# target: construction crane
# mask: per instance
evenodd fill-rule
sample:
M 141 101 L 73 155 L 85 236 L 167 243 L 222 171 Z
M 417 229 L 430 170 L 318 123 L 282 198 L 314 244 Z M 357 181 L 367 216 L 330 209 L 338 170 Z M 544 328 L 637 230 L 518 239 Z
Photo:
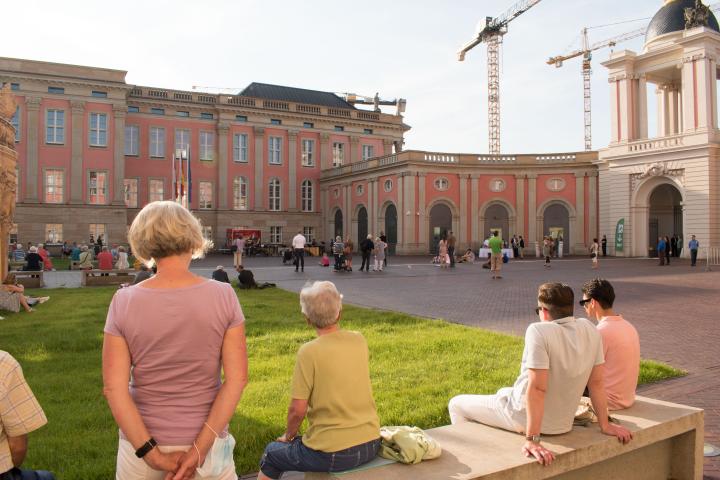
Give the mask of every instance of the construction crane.
M 341 96 L 349 103 L 353 105 L 357 104 L 368 105 L 373 105 L 374 112 L 380 112 L 380 105 L 396 106 L 397 108 L 396 114 L 400 115 L 405 112 L 407 101 L 402 98 L 390 100 L 384 100 L 379 97 L 379 93 L 376 92 L 375 96 L 373 97 L 358 95 L 354 93 L 340 93 Z
M 494 155 L 499 155 L 501 150 L 500 133 L 500 81 L 499 52 L 503 37 L 507 32 L 509 23 L 542 0 L 523 0 L 518 2 L 497 18 L 485 17 L 485 24 L 479 23 L 477 29 L 476 38 L 464 45 L 458 53 L 458 60 L 463 62 L 467 52 L 482 42 L 487 43 L 488 104 L 489 154 Z
M 581 34 L 582 44 L 581 48 L 577 50 L 564 55 L 553 57 L 547 60 L 547 64 L 554 65 L 558 68 L 562 66 L 564 61 L 581 56 L 583 57 L 582 66 L 582 72 L 584 92 L 584 134 L 585 150 L 588 151 L 592 150 L 591 79 L 592 71 L 591 67 L 592 53 L 593 51 L 608 47 L 613 47 L 619 43 L 636 38 L 645 34 L 647 27 L 643 27 L 624 34 L 601 41 L 590 45 L 588 39 L 587 28 L 583 28 Z

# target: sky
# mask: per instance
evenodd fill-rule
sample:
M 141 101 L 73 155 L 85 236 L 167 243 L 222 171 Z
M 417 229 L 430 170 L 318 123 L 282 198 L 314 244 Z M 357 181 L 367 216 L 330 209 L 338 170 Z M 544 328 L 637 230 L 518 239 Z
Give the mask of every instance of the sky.
M 365 0 L 359 3 L 343 0 L 125 0 L 118 2 L 67 0 L 59 9 L 57 1 L 27 0 L 11 4 L 12 17 L 18 21 L 4 23 L 0 56 L 120 69 L 127 71 L 128 84 L 187 90 L 197 86 L 241 89 L 253 81 L 333 92 L 408 99 L 404 121 L 413 128 L 406 134 L 405 148 L 440 152 L 481 153 L 488 152 L 486 47 L 483 43 L 467 54 L 465 62 L 457 62 L 456 51 L 474 37 L 478 22 L 488 16 L 497 16 L 512 6 L 515 0 Z M 662 0 L 544 0 L 510 23 L 501 54 L 501 140 L 503 153 L 577 152 L 584 149 L 583 94 L 580 59 L 570 60 L 560 69 L 546 64 L 547 58 L 579 48 L 580 29 L 645 18 L 641 21 L 590 29 L 591 43 L 642 27 L 662 5 Z M 600 63 L 608 58 L 610 49 L 602 49 L 593 55 L 592 105 L 593 111 L 593 148 L 604 148 L 609 143 L 609 89 L 606 70 Z M 641 52 L 644 41 L 642 37 L 614 47 Z

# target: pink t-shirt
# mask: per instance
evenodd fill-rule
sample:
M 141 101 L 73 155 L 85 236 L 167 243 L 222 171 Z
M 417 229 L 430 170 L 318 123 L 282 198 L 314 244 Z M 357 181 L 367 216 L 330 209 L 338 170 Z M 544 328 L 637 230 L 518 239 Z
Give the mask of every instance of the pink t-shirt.
M 635 327 L 620 316 L 604 317 L 599 323 L 597 327 L 602 337 L 605 361 L 604 368 L 605 385 L 608 401 L 609 410 L 618 410 L 630 407 L 634 403 L 640 364 L 640 350 L 639 337 Z
M 123 337 L 128 344 L 132 365 L 132 372 L 129 390 L 150 433 L 160 445 L 182 446 L 192 444 L 206 419 L 221 384 L 221 350 L 226 330 L 243 324 L 244 318 L 236 293 L 229 284 L 209 280 L 192 286 L 170 289 L 152 289 L 137 285 L 118 290 L 110 305 L 104 331 L 108 334 Z

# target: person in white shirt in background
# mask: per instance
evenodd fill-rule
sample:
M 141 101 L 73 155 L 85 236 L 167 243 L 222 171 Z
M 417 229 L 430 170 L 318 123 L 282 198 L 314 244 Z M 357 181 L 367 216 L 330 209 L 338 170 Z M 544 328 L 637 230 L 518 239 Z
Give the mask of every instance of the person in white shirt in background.
M 293 237 L 292 244 L 293 252 L 294 250 L 296 271 L 297 273 L 299 268 L 304 272 L 304 250 L 306 242 L 306 239 L 300 230 L 295 237 Z

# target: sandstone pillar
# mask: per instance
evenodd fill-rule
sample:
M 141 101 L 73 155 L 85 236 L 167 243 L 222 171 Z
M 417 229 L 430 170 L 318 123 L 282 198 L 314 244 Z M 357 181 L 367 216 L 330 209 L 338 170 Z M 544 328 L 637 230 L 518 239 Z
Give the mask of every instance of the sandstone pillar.
M 11 119 L 16 110 L 16 105 L 10 90 L 10 86 L 6 84 L 4 88 L 0 90 L 0 276 L 4 281 L 8 268 L 8 260 L 9 232 L 13 225 L 16 191 L 16 167 L 17 155 L 15 149 L 15 130 L 11 123 Z

